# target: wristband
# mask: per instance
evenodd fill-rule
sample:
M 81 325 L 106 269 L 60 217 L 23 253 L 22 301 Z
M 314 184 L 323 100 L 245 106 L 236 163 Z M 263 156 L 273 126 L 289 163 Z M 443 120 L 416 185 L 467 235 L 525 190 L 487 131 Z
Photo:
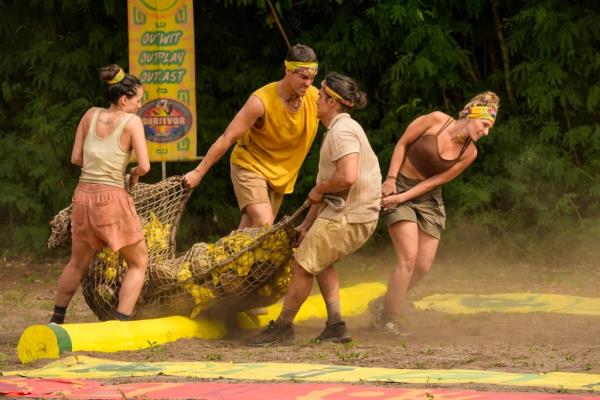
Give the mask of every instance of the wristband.
M 396 180 L 397 178 L 396 176 L 388 175 L 387 174 L 386 180 L 393 179 L 391 180 Z

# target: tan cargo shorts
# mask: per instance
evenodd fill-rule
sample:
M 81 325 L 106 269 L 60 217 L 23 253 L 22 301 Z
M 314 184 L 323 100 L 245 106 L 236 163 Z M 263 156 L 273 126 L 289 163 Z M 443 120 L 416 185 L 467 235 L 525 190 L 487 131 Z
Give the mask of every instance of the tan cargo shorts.
M 347 219 L 345 215 L 341 221 L 334 221 L 322 218 L 317 218 L 294 253 L 294 257 L 298 264 L 311 274 L 316 275 L 345 256 L 354 252 L 360 248 L 370 237 L 373 233 L 377 225 L 377 220 L 365 223 L 348 223 Z
M 231 179 L 239 208 L 243 212 L 248 205 L 257 204 L 270 204 L 273 212 L 273 216 L 276 217 L 283 200 L 283 194 L 274 191 L 269 185 L 265 177 L 255 172 L 250 171 L 230 162 Z

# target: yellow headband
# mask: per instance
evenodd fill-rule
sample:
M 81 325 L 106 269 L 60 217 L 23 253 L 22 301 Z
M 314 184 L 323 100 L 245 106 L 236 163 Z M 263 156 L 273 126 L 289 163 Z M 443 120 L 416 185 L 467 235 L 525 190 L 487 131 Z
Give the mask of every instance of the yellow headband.
M 467 110 L 469 111 L 465 116 L 470 119 L 485 119 L 494 122 L 496 119 L 497 114 L 496 110 L 492 107 L 486 106 L 474 106 Z
M 329 96 L 334 98 L 339 102 L 344 105 L 351 108 L 355 105 L 351 102 L 345 99 L 340 95 L 328 86 L 325 80 L 323 80 L 321 84 L 321 85 L 325 91 Z
M 299 68 L 305 68 L 310 70 L 314 70 L 315 74 L 318 69 L 318 63 L 314 62 L 308 62 L 292 61 L 284 60 L 284 66 L 285 66 L 287 70 L 294 71 Z
M 121 82 L 125 77 L 125 73 L 122 68 L 120 68 L 118 73 L 110 80 L 107 82 L 110 86 L 111 85 Z

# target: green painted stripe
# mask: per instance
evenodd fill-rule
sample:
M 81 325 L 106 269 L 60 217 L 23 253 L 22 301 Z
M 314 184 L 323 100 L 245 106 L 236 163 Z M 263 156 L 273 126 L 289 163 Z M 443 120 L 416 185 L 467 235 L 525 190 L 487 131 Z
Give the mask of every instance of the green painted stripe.
M 59 350 L 59 355 L 66 351 L 71 353 L 72 349 L 72 344 L 71 339 L 68 333 L 64 328 L 59 325 L 55 324 L 49 324 L 50 329 L 53 331 L 57 339 L 58 348 Z

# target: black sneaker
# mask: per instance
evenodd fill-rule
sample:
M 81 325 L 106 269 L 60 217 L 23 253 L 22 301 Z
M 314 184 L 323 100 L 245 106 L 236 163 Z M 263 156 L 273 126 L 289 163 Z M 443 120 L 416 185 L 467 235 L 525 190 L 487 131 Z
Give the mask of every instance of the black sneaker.
M 337 343 L 349 343 L 352 339 L 348 332 L 347 328 L 344 321 L 339 321 L 341 322 L 330 324 L 326 324 L 325 328 L 318 337 L 313 340 L 323 342 L 327 341 Z
M 292 324 L 281 326 L 276 325 L 274 321 L 271 320 L 268 325 L 261 333 L 246 340 L 245 344 L 249 346 L 261 347 L 265 346 L 290 344 L 294 339 L 294 333 Z
M 49 322 L 51 324 L 55 324 L 60 325 L 64 323 L 65 315 L 66 314 L 54 313 L 53 314 Z

